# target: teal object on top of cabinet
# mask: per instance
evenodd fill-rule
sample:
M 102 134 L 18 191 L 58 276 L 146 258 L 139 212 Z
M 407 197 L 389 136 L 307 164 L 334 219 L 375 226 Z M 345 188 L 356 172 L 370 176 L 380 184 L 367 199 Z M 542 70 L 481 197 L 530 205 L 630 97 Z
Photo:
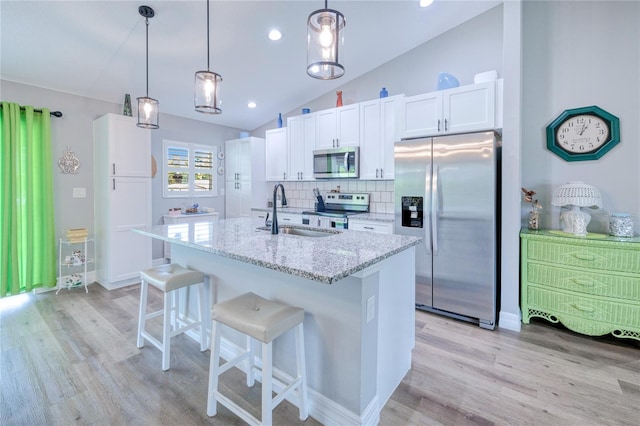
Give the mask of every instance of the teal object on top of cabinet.
M 569 329 L 586 335 L 597 336 L 611 333 L 616 337 L 640 340 L 640 238 L 618 238 L 600 234 L 589 234 L 585 237 L 578 237 L 558 231 L 534 231 L 523 229 L 520 234 L 521 238 L 521 306 L 524 324 L 529 323 L 531 317 L 540 317 L 554 323 L 560 322 Z

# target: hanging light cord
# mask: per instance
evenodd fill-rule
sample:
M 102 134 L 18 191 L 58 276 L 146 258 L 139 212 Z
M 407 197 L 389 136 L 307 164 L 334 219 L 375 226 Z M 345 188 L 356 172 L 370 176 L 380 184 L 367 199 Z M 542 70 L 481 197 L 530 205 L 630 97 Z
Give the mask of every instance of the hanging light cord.
M 210 71 L 210 40 L 209 21 L 210 17 L 209 6 L 209 0 L 207 0 L 207 71 Z
M 148 69 L 149 71 L 148 60 L 148 52 L 149 48 L 148 43 L 148 32 L 149 22 L 148 17 L 145 18 L 146 30 L 146 96 L 148 99 L 148 88 L 149 74 Z

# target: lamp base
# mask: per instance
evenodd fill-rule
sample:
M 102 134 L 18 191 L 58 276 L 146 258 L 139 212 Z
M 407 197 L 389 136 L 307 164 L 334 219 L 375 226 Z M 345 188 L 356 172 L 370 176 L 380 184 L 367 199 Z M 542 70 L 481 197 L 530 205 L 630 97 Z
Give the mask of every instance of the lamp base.
M 579 236 L 587 236 L 587 226 L 592 218 L 588 213 L 581 211 L 579 206 L 573 205 L 571 210 L 561 213 L 560 218 L 563 232 L 570 233 Z

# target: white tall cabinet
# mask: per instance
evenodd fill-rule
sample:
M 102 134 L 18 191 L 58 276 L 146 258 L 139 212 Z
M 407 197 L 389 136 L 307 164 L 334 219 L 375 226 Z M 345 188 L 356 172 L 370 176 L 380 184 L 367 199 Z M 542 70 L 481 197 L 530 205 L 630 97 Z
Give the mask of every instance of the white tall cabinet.
M 152 267 L 151 239 L 131 232 L 132 228 L 151 226 L 151 137 L 150 130 L 137 128 L 135 118 L 113 114 L 108 114 L 95 120 L 93 125 L 94 137 L 94 212 L 96 267 L 96 281 L 107 289 L 113 289 L 139 282 L 139 271 Z
M 360 179 L 370 180 L 381 179 L 394 180 L 394 144 L 399 138 L 397 127 L 397 118 L 404 95 L 397 95 L 364 102 L 360 104 L 360 132 L 361 136 L 360 149 Z
M 225 218 L 246 217 L 251 217 L 251 211 L 252 203 L 259 199 L 263 193 L 265 173 L 265 139 L 253 137 L 225 141 Z

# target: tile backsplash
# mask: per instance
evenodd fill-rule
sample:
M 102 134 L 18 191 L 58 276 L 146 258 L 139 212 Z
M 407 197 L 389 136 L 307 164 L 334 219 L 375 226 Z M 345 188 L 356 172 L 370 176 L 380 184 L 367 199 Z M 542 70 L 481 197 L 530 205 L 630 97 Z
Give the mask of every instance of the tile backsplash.
M 324 197 L 326 193 L 339 188 L 340 192 L 361 192 L 370 194 L 370 211 L 376 213 L 386 213 L 393 214 L 394 210 L 394 180 L 376 180 L 372 181 L 358 180 L 318 180 L 301 182 L 291 181 L 282 182 L 285 188 L 287 201 L 289 207 L 309 209 L 313 209 L 316 201 L 313 194 L 313 189 L 318 188 Z

